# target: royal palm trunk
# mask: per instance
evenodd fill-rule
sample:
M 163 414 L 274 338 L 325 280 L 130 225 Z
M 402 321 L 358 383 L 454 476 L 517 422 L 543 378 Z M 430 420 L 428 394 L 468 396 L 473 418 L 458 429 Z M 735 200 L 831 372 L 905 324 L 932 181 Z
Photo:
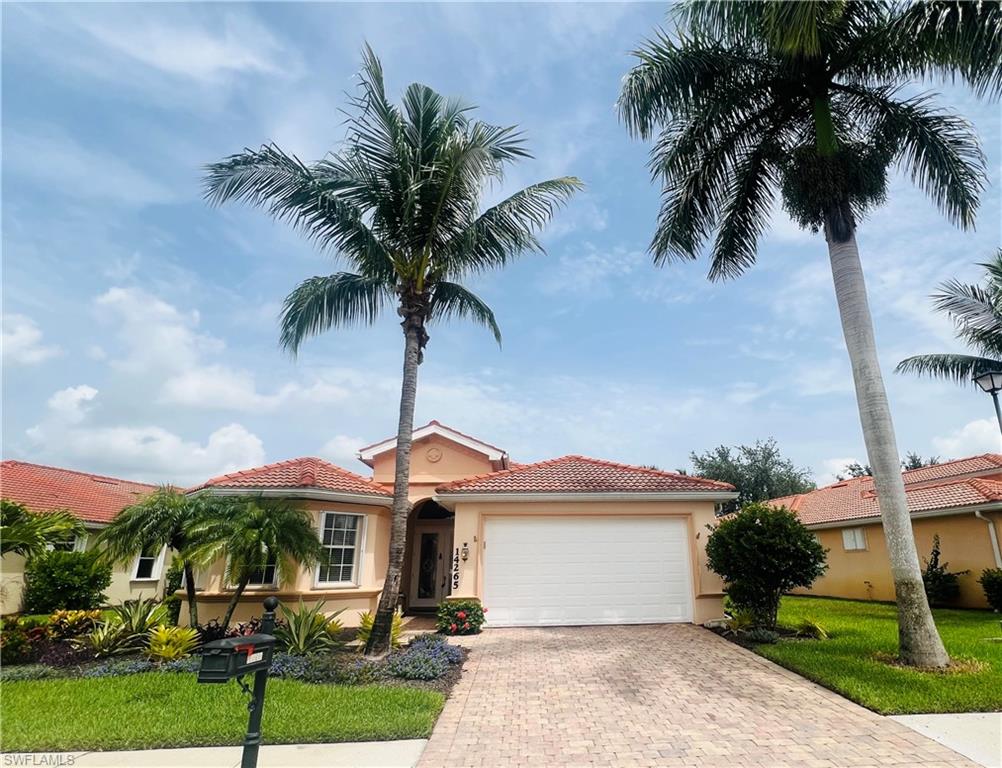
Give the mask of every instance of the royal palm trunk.
M 365 651 L 367 655 L 384 655 L 390 648 L 393 615 L 397 607 L 406 546 L 407 522 L 411 507 L 408 496 L 414 413 L 416 397 L 418 370 L 421 359 L 422 340 L 426 338 L 422 318 L 414 316 L 405 316 L 403 323 L 405 339 L 405 347 L 395 461 L 395 470 L 388 566 L 373 626 Z
M 891 413 L 879 366 L 872 322 L 854 231 L 851 227 L 847 239 L 836 239 L 828 225 L 825 231 L 829 252 L 836 296 L 845 340 L 851 363 L 861 424 L 869 463 L 872 468 L 895 591 L 898 615 L 899 655 L 904 663 L 921 667 L 945 667 L 950 661 L 936 629 L 926 596 L 907 503 Z

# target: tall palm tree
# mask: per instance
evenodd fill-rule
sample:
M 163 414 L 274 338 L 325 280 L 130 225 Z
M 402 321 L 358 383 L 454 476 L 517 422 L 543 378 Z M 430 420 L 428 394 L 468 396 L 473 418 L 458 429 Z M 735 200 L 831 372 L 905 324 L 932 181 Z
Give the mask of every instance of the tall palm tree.
M 933 94 L 909 96 L 902 90 L 913 81 L 931 75 L 962 79 L 982 94 L 996 94 L 1002 81 L 1002 15 L 998 3 L 935 2 L 912 4 L 818 0 L 814 2 L 714 2 L 695 0 L 674 9 L 675 35 L 661 29 L 634 54 L 640 60 L 624 81 L 618 109 L 630 132 L 643 138 L 657 137 L 649 162 L 653 177 L 662 184 L 662 203 L 651 248 L 656 265 L 695 258 L 710 239 L 710 280 L 738 277 L 753 264 L 777 194 L 789 214 L 804 228 L 825 233 L 844 335 L 852 366 L 862 430 L 877 489 L 897 598 L 900 656 L 905 663 L 941 668 L 949 662 L 926 600 L 904 492 L 892 421 L 880 370 L 855 232 L 865 213 L 884 200 L 889 169 L 897 162 L 956 225 L 971 228 L 984 182 L 984 157 L 968 123 L 936 106 Z
M 198 619 L 194 571 L 194 562 L 191 557 L 192 533 L 206 518 L 220 511 L 216 499 L 210 496 L 188 496 L 175 487 L 163 485 L 136 503 L 125 508 L 99 535 L 98 542 L 104 546 L 107 556 L 116 561 L 128 560 L 145 550 L 166 547 L 178 553 L 182 560 L 190 626 L 197 626 Z
M 196 563 L 210 563 L 222 558 L 226 561 L 224 580 L 234 588 L 222 625 L 228 626 L 243 594 L 252 578 L 266 572 L 274 572 L 274 582 L 279 585 L 293 581 L 301 569 L 313 567 L 318 561 L 321 553 L 321 544 L 310 513 L 288 500 L 248 496 L 244 497 L 217 497 L 219 514 L 208 515 L 192 530 L 190 556 Z
M 16 554 L 29 558 L 43 553 L 50 547 L 86 533 L 83 524 L 67 510 L 57 510 L 41 513 L 32 512 L 23 504 L 7 499 L 0 499 L 0 555 Z
M 900 362 L 894 371 L 901 373 L 913 373 L 951 380 L 964 384 L 972 384 L 975 377 L 985 372 L 1002 370 L 1002 249 L 998 249 L 991 262 L 981 264 L 986 273 L 983 285 L 964 284 L 957 280 L 951 280 L 941 285 L 939 293 L 933 295 L 935 309 L 948 314 L 956 323 L 957 337 L 968 345 L 974 354 L 941 353 L 912 356 Z
M 530 156 L 516 127 L 496 127 L 471 118 L 472 107 L 417 83 L 407 87 L 400 108 L 389 101 L 385 93 L 382 66 L 368 45 L 364 50 L 359 97 L 352 99 L 346 139 L 337 151 L 309 166 L 272 144 L 231 157 L 208 167 L 207 198 L 215 204 L 238 199 L 266 209 L 274 218 L 292 223 L 324 250 L 331 251 L 352 270 L 306 279 L 286 298 L 281 319 L 281 344 L 295 354 L 304 340 L 334 327 L 373 323 L 386 305 L 395 306 L 404 333 L 404 358 L 397 434 L 394 491 L 388 565 L 367 654 L 382 654 L 389 649 L 391 621 L 397 602 L 405 552 L 411 448 L 418 370 L 428 340 L 428 323 L 463 317 L 486 326 L 500 344 L 500 331 L 490 307 L 460 283 L 475 273 L 502 267 L 525 251 L 543 251 L 536 235 L 581 184 L 575 177 L 564 177 L 532 184 L 489 208 L 481 209 L 481 197 L 488 185 L 499 182 L 508 164 Z

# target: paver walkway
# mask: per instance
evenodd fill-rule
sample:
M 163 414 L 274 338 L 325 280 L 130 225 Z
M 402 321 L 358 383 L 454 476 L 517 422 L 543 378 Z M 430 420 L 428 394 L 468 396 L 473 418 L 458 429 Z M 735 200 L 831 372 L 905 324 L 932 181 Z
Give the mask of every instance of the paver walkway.
M 658 766 L 662 768 L 883 768 L 890 765 L 917 768 L 976 768 L 975 764 L 949 749 L 893 721 L 866 710 L 697 626 L 680 625 L 518 629 L 493 629 L 468 640 L 471 653 L 465 673 L 447 703 L 418 765 L 428 768 L 498 766 Z

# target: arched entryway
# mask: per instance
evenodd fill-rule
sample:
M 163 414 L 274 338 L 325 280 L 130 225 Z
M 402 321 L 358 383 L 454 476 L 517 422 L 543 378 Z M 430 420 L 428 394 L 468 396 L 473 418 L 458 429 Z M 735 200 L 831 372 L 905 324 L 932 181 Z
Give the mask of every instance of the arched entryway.
M 424 499 L 414 505 L 408 523 L 408 548 L 404 565 L 404 606 L 406 611 L 412 613 L 433 612 L 437 605 L 451 593 L 451 567 L 453 544 L 454 514 L 431 499 Z

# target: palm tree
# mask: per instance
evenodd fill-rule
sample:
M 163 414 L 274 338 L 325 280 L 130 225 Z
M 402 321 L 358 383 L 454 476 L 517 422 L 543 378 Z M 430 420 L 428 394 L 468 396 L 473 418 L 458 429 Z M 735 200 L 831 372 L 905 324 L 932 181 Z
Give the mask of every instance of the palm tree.
M 501 180 L 507 164 L 530 156 L 516 127 L 499 127 L 471 119 L 472 107 L 415 83 L 407 88 L 400 108 L 386 98 L 381 63 L 366 45 L 361 74 L 361 95 L 352 99 L 346 139 L 338 151 L 309 166 L 272 144 L 234 156 L 208 167 L 207 198 L 215 204 L 238 199 L 264 208 L 275 218 L 293 223 L 322 249 L 333 252 L 352 270 L 306 279 L 286 298 L 281 319 L 281 344 L 295 354 L 304 340 L 334 327 L 373 323 L 386 305 L 395 305 L 404 334 L 404 359 L 397 435 L 394 493 L 387 572 L 366 653 L 381 654 L 389 649 L 391 622 L 397 602 L 405 551 L 411 448 L 418 368 L 429 340 L 428 323 L 463 317 L 486 326 L 500 344 L 500 331 L 490 307 L 460 283 L 470 275 L 504 266 L 525 251 L 543 251 L 536 235 L 582 183 L 566 176 L 534 184 L 482 211 L 480 203 L 485 187 Z
M 219 513 L 206 516 L 191 532 L 191 559 L 197 563 L 211 563 L 223 558 L 226 562 L 224 577 L 226 583 L 234 588 L 223 622 L 223 626 L 228 626 L 241 597 L 251 580 L 270 581 L 278 585 L 292 581 L 301 569 L 312 567 L 319 561 L 321 546 L 311 514 L 287 499 L 269 499 L 258 496 L 241 497 L 217 497 L 215 501 Z M 274 573 L 274 580 L 261 578 L 262 573 Z
M 910 96 L 901 90 L 914 80 L 931 75 L 955 77 L 972 85 L 979 94 L 998 93 L 1002 84 L 1002 14 L 998 3 L 933 2 L 914 4 L 820 0 L 813 2 L 713 2 L 694 0 L 673 10 L 676 35 L 660 30 L 634 54 L 640 60 L 624 81 L 618 109 L 630 132 L 643 138 L 658 137 L 649 161 L 653 177 L 662 184 L 662 203 L 651 248 L 656 265 L 695 259 L 711 237 L 709 279 L 735 278 L 753 265 L 777 192 L 787 212 L 804 228 L 825 233 L 844 335 L 852 367 L 863 434 L 877 489 L 897 598 L 900 656 L 905 663 L 940 668 L 949 662 L 926 600 L 904 492 L 892 421 L 880 370 L 855 232 L 866 212 L 884 201 L 889 168 L 897 162 L 952 221 L 965 229 L 973 226 L 984 178 L 984 156 L 968 123 L 936 106 L 933 94 Z
M 935 309 L 948 314 L 957 325 L 957 337 L 969 346 L 973 354 L 938 353 L 913 356 L 900 362 L 894 371 L 901 373 L 907 372 L 955 381 L 964 384 L 972 384 L 975 377 L 990 371 L 1002 370 L 1002 249 L 998 249 L 992 261 L 980 265 L 986 273 L 983 285 L 971 285 L 952 280 L 941 285 L 939 293 L 933 295 Z
M 41 554 L 54 545 L 70 540 L 85 533 L 84 525 L 67 510 L 57 510 L 41 513 L 33 513 L 23 504 L 3 498 L 0 502 L 0 556 L 10 553 L 21 555 L 27 559 Z
M 208 517 L 219 511 L 215 498 L 210 496 L 188 496 L 175 487 L 164 484 L 138 502 L 125 508 L 99 535 L 99 543 L 104 545 L 107 556 L 116 562 L 130 559 L 142 551 L 152 549 L 159 550 L 165 546 L 179 554 L 182 560 L 190 626 L 197 626 L 198 619 L 193 560 L 190 555 L 193 531 Z

